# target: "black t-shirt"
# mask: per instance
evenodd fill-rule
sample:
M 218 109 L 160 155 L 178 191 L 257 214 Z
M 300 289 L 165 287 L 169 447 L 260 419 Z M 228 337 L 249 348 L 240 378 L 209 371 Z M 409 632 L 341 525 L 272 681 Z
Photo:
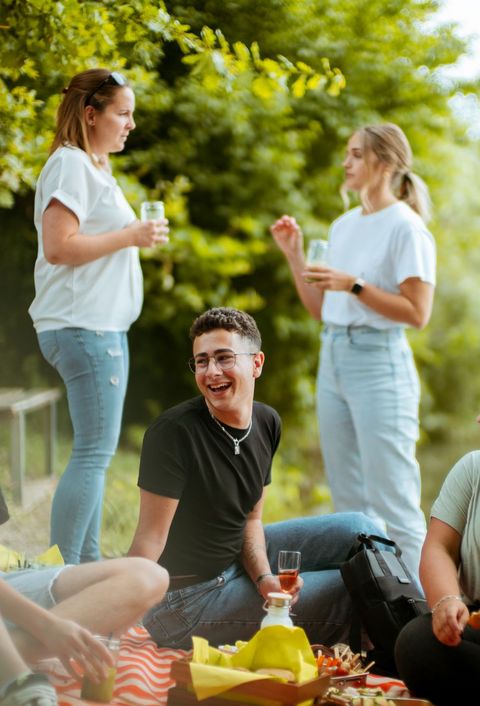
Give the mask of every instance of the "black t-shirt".
M 143 443 L 138 484 L 145 491 L 180 500 L 172 522 L 165 549 L 158 561 L 173 575 L 197 575 L 205 579 L 216 576 L 229 566 L 240 554 L 246 518 L 262 495 L 263 487 L 270 483 L 272 460 L 280 439 L 281 424 L 279 416 L 275 410 L 261 403 L 254 402 L 251 432 L 240 445 L 240 455 L 234 455 L 234 443 L 220 428 L 212 418 L 203 397 L 196 397 L 165 411 L 146 431 Z M 240 438 L 248 431 L 224 426 L 233 437 Z
M 9 519 L 9 514 L 8 509 L 2 492 L 0 488 L 0 525 L 4 523 Z

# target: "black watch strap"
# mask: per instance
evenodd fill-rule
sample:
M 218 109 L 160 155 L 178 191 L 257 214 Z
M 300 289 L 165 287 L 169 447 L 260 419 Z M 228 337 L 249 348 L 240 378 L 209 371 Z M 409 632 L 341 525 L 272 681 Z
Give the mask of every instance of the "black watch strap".
M 365 281 L 361 278 L 357 278 L 353 284 L 351 288 L 351 293 L 352 293 L 357 296 L 361 293 L 365 285 Z

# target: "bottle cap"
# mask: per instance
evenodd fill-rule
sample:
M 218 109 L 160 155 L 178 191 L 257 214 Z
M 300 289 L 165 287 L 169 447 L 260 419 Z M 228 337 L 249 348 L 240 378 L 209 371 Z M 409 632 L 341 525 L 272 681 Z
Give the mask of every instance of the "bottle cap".
M 271 592 L 267 594 L 267 599 L 268 605 L 272 606 L 281 607 L 289 606 L 293 597 L 290 594 L 277 592 Z

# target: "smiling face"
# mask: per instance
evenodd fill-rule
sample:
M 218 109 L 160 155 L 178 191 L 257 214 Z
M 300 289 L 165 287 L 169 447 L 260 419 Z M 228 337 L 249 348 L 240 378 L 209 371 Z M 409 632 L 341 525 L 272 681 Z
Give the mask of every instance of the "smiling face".
M 343 165 L 345 172 L 345 179 L 344 183 L 346 188 L 351 191 L 356 191 L 357 193 L 374 188 L 378 185 L 382 178 L 387 165 L 382 163 L 372 151 L 367 151 L 362 136 L 358 133 L 354 133 L 347 144 L 347 153 Z
M 116 90 L 112 101 L 101 112 L 90 106 L 85 109 L 86 120 L 90 144 L 94 153 L 101 155 L 123 151 L 129 132 L 135 128 L 135 123 L 133 117 L 135 106 L 135 98 L 132 89 L 128 87 L 121 87 Z
M 261 375 L 264 359 L 264 354 L 255 350 L 252 342 L 235 331 L 230 331 L 223 329 L 214 329 L 195 338 L 193 345 L 193 357 L 212 356 L 220 352 L 251 353 L 256 355 L 238 355 L 234 366 L 227 370 L 219 369 L 211 357 L 206 371 L 195 372 L 195 378 L 198 388 L 205 399 L 210 412 L 220 421 L 230 426 L 238 428 L 247 428 L 251 418 L 254 394 L 255 380 Z

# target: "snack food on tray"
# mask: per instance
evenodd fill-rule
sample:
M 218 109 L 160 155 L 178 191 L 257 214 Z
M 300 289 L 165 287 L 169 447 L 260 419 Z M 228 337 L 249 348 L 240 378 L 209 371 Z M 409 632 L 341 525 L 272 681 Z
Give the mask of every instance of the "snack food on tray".
M 369 688 L 356 688 L 350 687 L 340 690 L 334 687 L 330 687 L 320 701 L 320 704 L 327 706 L 330 704 L 344 704 L 350 706 L 394 706 L 395 702 L 385 697 L 381 689 Z
M 364 674 L 373 665 L 373 661 L 366 667 L 363 666 L 360 653 L 353 653 L 349 646 L 344 644 L 339 643 L 330 648 L 323 646 L 317 646 L 316 655 L 319 675 L 325 674 L 329 674 L 333 676 L 343 676 L 359 674 Z

